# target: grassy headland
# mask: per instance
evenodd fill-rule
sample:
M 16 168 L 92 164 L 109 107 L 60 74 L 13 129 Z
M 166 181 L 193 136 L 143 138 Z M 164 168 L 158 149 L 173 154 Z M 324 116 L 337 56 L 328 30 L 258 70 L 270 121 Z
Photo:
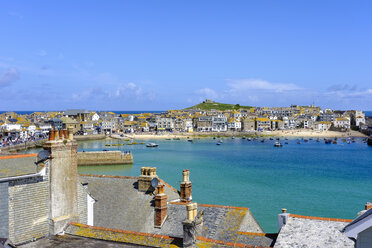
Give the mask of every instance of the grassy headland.
M 250 109 L 253 107 L 251 106 L 242 106 L 238 104 L 229 104 L 213 102 L 212 103 L 202 102 L 202 103 L 195 105 L 191 107 L 185 108 L 188 109 L 192 109 L 209 110 L 213 110 L 211 109 L 224 111 L 227 110 L 233 110 L 246 109 Z

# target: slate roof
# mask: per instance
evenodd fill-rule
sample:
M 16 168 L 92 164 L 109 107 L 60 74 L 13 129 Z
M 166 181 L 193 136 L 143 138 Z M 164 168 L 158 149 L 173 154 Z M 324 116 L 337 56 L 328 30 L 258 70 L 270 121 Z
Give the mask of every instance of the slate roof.
M 325 248 L 329 247 L 346 248 L 353 248 L 355 243 L 341 232 L 347 223 L 339 221 L 331 221 L 316 219 L 309 219 L 301 218 L 289 217 L 286 225 L 282 227 L 275 244 L 274 248 L 299 247 L 320 247 Z
M 96 201 L 94 205 L 94 225 L 99 227 L 119 229 L 140 232 L 152 233 L 154 229 L 154 197 L 155 196 L 138 191 L 137 177 L 103 176 L 95 175 L 85 176 L 81 174 L 79 178 L 81 183 L 88 183 L 87 188 L 90 194 Z M 166 185 L 164 188 L 169 200 L 174 200 L 179 198 L 179 195 L 172 189 Z
M 48 248 L 82 248 L 80 247 L 89 248 L 125 248 L 148 247 L 146 246 L 114 242 L 88 238 L 76 236 L 68 235 L 64 235 L 60 236 L 53 236 L 37 240 L 37 241 L 25 244 L 17 247 L 22 248 L 41 248 L 39 247 Z
M 120 239 L 129 235 L 125 232 L 131 231 L 179 239 L 183 239 L 183 229 L 182 222 L 186 219 L 187 215 L 186 204 L 179 202 L 179 195 L 175 189 L 161 180 L 159 181 L 165 185 L 164 189 L 168 197 L 167 217 L 163 225 L 160 229 L 154 227 L 154 195 L 138 192 L 137 177 L 106 176 L 98 175 L 80 175 L 79 179 L 81 183 L 87 183 L 87 189 L 92 197 L 97 200 L 94 204 L 94 227 L 90 228 L 80 224 L 70 225 L 67 231 L 71 234 L 78 235 L 82 233 L 87 237 L 106 237 L 109 231 L 109 237 L 119 235 Z M 211 240 L 222 241 L 228 243 L 241 243 L 251 245 L 267 247 L 272 247 L 276 239 L 276 235 L 268 235 L 264 233 L 262 229 L 256 221 L 248 208 L 198 204 L 198 210 L 204 212 L 203 221 L 204 227 L 201 236 Z
M 350 223 L 344 227 L 344 230 L 349 227 L 362 220 L 366 218 L 371 215 L 372 215 L 372 208 L 366 211 L 366 212 L 359 216 Z
M 36 168 L 37 168 L 34 162 L 36 162 L 37 158 L 37 154 L 21 154 L 17 155 L 5 156 L 0 156 L 0 178 L 4 178 L 9 177 L 24 175 L 37 173 Z
M 248 208 L 232 207 L 212 205 L 198 204 L 198 211 L 204 211 L 203 220 L 203 232 L 200 236 L 210 239 L 219 240 L 226 242 L 233 242 L 268 247 L 272 245 L 275 238 L 267 236 L 263 233 L 263 231 L 254 218 Z M 182 223 L 186 218 L 187 212 L 185 204 L 177 203 L 169 203 L 167 212 L 168 216 L 161 229 L 156 229 L 154 233 L 158 234 L 181 238 L 183 237 L 183 228 Z
M 68 115 L 69 116 L 74 115 L 78 115 L 79 113 L 83 113 L 85 114 L 90 113 L 89 111 L 81 109 L 73 109 L 69 110 L 66 110 L 64 113 L 64 115 Z

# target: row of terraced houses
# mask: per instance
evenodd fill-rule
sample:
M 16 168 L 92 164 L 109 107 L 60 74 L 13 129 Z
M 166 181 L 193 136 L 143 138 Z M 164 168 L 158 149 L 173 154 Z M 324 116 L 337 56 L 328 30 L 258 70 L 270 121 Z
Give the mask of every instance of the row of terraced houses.
M 126 132 L 124 133 L 141 132 L 224 132 L 230 131 L 235 132 L 245 132 L 279 130 L 302 128 L 323 131 L 332 127 L 342 131 L 346 131 L 353 127 L 358 128 L 365 128 L 366 121 L 364 112 L 356 110 L 342 111 L 336 111 L 313 106 L 301 106 L 293 105 L 289 107 L 257 107 L 248 109 L 232 110 L 202 110 L 198 109 L 172 110 L 160 113 L 120 114 L 112 112 L 99 112 L 83 110 L 69 110 L 57 112 L 35 112 L 24 116 L 13 112 L 7 112 L 0 115 L 0 139 L 22 140 L 45 136 L 51 128 L 59 129 L 73 127 L 75 132 L 82 135 L 86 134 L 111 133 Z

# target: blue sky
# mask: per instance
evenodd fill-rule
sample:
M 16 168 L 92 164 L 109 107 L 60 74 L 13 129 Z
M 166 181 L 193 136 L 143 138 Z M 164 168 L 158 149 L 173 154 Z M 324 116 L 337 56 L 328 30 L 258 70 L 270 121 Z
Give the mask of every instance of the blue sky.
M 84 108 L 92 110 L 161 110 L 181 108 L 196 104 L 207 97 L 220 102 L 257 106 L 287 106 L 291 104 L 308 105 L 314 103 L 324 108 L 372 110 L 372 1 L 234 1 L 160 1 L 8 1 L 0 2 L 0 89 L 1 95 L 0 110 L 61 110 L 71 108 Z

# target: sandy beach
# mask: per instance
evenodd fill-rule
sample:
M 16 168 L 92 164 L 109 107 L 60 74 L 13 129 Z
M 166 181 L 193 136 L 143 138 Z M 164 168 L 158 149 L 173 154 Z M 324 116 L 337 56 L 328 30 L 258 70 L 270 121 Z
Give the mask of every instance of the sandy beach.
M 281 130 L 275 131 L 253 132 L 226 132 L 220 133 L 214 132 L 192 133 L 167 133 L 151 134 L 147 133 L 141 134 L 137 133 L 133 134 L 124 134 L 124 137 L 120 137 L 120 135 L 116 134 L 111 135 L 112 138 L 123 139 L 135 139 L 139 140 L 160 139 L 172 139 L 176 138 L 185 139 L 195 137 L 201 138 L 206 137 L 220 136 L 221 137 L 229 137 L 233 136 L 237 137 L 248 136 L 263 136 L 290 137 L 310 137 L 308 138 L 319 137 L 323 138 L 327 137 L 329 138 L 340 137 L 367 137 L 367 136 L 357 131 L 342 132 L 330 131 L 320 131 L 301 129 L 296 130 Z

